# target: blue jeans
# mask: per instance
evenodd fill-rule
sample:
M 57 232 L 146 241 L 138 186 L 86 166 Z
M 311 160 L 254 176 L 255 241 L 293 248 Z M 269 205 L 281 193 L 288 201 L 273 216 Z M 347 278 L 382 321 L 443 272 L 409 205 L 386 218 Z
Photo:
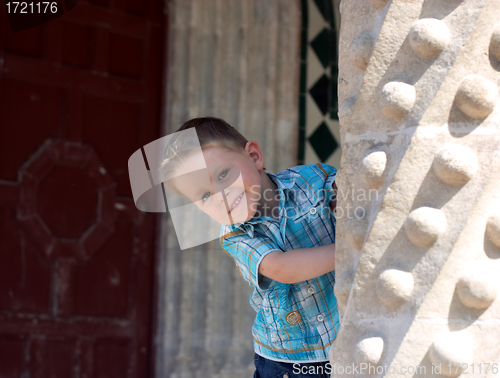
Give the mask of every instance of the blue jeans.
M 329 378 L 332 369 L 331 364 L 327 361 L 323 362 L 305 363 L 291 363 L 279 362 L 267 359 L 255 353 L 254 360 L 256 369 L 253 378 Z

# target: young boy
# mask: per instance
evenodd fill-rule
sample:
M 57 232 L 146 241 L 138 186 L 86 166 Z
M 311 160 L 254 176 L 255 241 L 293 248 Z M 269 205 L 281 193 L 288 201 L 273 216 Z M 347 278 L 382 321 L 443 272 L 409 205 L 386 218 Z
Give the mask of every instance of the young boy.
M 324 164 L 305 165 L 288 169 L 276 174 L 265 172 L 263 152 L 257 142 L 247 140 L 235 129 L 219 118 L 195 118 L 185 123 L 178 131 L 195 128 L 211 180 L 187 181 L 181 178 L 170 180 L 167 188 L 181 194 L 222 225 L 220 240 L 222 248 L 233 257 L 243 276 L 255 289 L 249 301 L 257 313 L 253 328 L 256 370 L 253 378 L 298 377 L 329 377 L 328 349 L 333 345 L 339 325 L 339 317 L 334 293 L 335 245 L 335 219 L 334 214 L 336 191 L 335 181 L 336 169 Z M 199 157 L 199 152 L 166 158 L 159 171 L 166 183 L 171 172 L 191 171 L 188 167 Z

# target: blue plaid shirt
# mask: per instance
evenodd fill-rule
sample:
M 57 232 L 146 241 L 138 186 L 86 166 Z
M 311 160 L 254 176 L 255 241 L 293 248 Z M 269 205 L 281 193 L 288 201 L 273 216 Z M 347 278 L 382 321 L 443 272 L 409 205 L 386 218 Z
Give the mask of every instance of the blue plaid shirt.
M 221 226 L 221 247 L 234 259 L 242 275 L 254 288 L 250 303 L 257 313 L 252 330 L 255 352 L 266 358 L 285 362 L 312 361 L 328 361 L 328 351 L 336 337 L 339 324 L 339 318 L 334 290 L 335 276 L 333 271 L 313 279 L 291 284 L 281 283 L 258 274 L 258 267 L 264 256 L 275 250 L 287 251 L 299 248 L 309 248 L 335 243 L 335 217 L 328 204 L 336 196 L 332 188 L 337 169 L 325 164 L 314 164 L 294 167 L 275 174 L 265 172 L 277 186 L 280 195 L 278 220 L 263 216 L 253 218 L 247 222 Z

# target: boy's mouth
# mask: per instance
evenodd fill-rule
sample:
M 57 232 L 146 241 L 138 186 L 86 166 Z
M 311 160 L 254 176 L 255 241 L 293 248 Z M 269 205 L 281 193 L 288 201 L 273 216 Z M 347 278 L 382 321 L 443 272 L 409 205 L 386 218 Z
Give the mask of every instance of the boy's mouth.
M 241 199 L 245 192 L 242 192 L 240 196 L 239 197 L 238 196 L 236 200 L 231 207 L 228 213 L 232 211 L 239 203 Z

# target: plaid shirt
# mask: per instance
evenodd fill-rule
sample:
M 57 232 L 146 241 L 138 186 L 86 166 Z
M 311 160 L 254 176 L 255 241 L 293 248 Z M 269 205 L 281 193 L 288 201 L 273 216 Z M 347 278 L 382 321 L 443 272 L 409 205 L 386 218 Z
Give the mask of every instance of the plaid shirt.
M 269 359 L 287 362 L 312 361 L 327 361 L 329 347 L 334 343 L 339 325 L 339 318 L 334 290 L 335 277 L 334 271 L 312 279 L 292 284 L 284 284 L 260 275 L 258 271 L 259 264 L 266 255 L 275 250 L 288 251 L 293 249 L 314 247 L 335 243 L 335 228 L 336 220 L 328 204 L 336 196 L 332 188 L 337 169 L 325 164 L 315 164 L 294 167 L 275 174 L 265 172 L 277 186 L 280 195 L 278 220 L 262 216 L 253 218 L 247 222 L 221 226 L 221 247 L 234 259 L 242 275 L 254 288 L 250 303 L 257 313 L 252 330 L 255 353 Z

